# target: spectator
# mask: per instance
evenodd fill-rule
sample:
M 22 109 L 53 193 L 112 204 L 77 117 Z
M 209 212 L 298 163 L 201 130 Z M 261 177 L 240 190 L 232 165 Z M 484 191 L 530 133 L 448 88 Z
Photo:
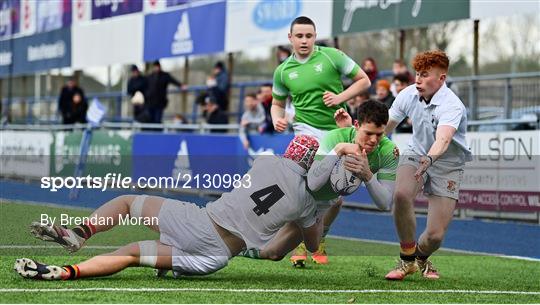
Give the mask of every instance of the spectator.
M 389 108 L 390 108 L 395 98 L 391 93 L 390 90 L 390 82 L 384 79 L 380 80 L 378 80 L 376 84 L 376 90 L 377 100 L 383 103 Z
M 86 123 L 86 113 L 88 106 L 84 93 L 83 89 L 78 86 L 76 79 L 72 77 L 68 80 L 66 84 L 61 90 L 60 95 L 58 101 L 58 108 L 62 116 L 63 124 L 72 124 L 77 122 L 82 123 Z
M 395 88 L 396 92 L 395 96 L 404 89 L 411 84 L 407 75 L 405 74 L 396 74 L 398 75 L 394 75 L 392 85 L 393 88 Z
M 393 64 L 392 70 L 393 74 L 394 77 L 398 75 L 403 75 L 405 80 L 404 84 L 409 85 L 415 82 L 415 78 L 413 74 L 407 69 L 407 67 L 403 61 L 399 59 L 396 59 Z M 397 96 L 399 90 L 396 89 L 394 83 L 392 83 L 390 90 L 394 96 Z
M 407 76 L 408 80 L 408 83 L 411 84 L 415 81 L 415 77 L 414 76 L 408 69 L 405 63 L 400 59 L 396 59 L 393 64 L 393 69 L 392 67 L 393 74 L 394 76 L 399 74 L 403 74 Z
M 209 88 L 209 94 L 214 96 L 217 103 L 221 110 L 226 111 L 228 110 L 228 99 L 229 81 L 229 77 L 223 62 L 218 61 L 215 65 L 211 74 L 207 80 L 207 85 Z
M 206 122 L 208 124 L 228 124 L 228 118 L 226 114 L 220 109 L 218 104 L 214 97 L 210 95 L 205 98 L 203 115 L 205 116 Z M 210 129 L 210 132 L 217 133 L 225 133 L 228 131 L 225 129 Z
M 175 114 L 172 124 L 176 126 L 183 125 L 188 123 L 187 119 L 182 115 L 180 114 Z
M 130 70 L 132 75 L 128 81 L 127 92 L 131 99 L 133 106 L 133 116 L 135 120 L 140 121 L 141 115 L 144 109 L 144 94 L 146 91 L 148 86 L 146 77 L 142 75 L 137 66 L 132 64 Z
M 168 103 L 167 96 L 167 88 L 169 84 L 173 84 L 180 88 L 185 89 L 185 87 L 168 73 L 161 70 L 161 66 L 159 61 L 155 61 L 153 64 L 153 71 L 148 77 L 148 85 L 145 97 L 145 109 L 148 113 L 150 123 L 162 123 L 163 112 Z
M 347 111 L 351 117 L 353 122 L 358 119 L 358 115 L 357 110 L 360 105 L 366 101 L 370 99 L 370 96 L 367 90 L 363 91 L 357 95 L 353 98 L 347 101 L 347 106 L 346 104 Z
M 241 126 L 239 135 L 244 147 L 246 150 L 250 147 L 250 143 L 248 133 L 253 132 L 257 132 L 261 131 L 263 126 L 265 122 L 265 113 L 264 109 L 260 103 L 257 99 L 255 93 L 250 93 L 245 96 L 244 101 L 244 112 L 242 115 L 240 124 Z
M 262 133 L 267 133 L 271 134 L 274 132 L 274 128 L 271 115 L 272 98 L 272 84 L 263 84 L 260 88 L 257 97 L 264 109 L 265 113 L 265 122 L 262 127 Z
M 284 62 L 291 54 L 291 53 L 290 49 L 284 46 L 278 46 L 277 48 L 276 55 L 278 63 L 278 65 Z
M 409 79 L 407 75 L 405 74 L 398 74 L 393 77 L 392 87 L 393 86 L 397 92 L 396 96 L 404 89 L 409 86 Z M 403 133 L 412 133 L 412 122 L 410 118 L 406 117 L 396 128 L 396 132 Z
M 371 85 L 369 89 L 369 93 L 371 94 L 375 94 L 375 85 L 376 81 L 378 78 L 378 71 L 376 63 L 374 59 L 370 57 L 369 57 L 365 59 L 364 60 L 362 64 L 362 68 L 367 75 L 371 83 Z

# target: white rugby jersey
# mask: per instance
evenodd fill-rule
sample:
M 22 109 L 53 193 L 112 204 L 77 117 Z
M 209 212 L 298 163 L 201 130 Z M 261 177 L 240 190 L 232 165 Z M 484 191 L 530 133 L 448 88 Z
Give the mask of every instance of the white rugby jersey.
M 316 220 L 316 206 L 315 201 L 307 191 L 304 178 L 307 171 L 291 160 L 272 155 L 258 156 L 248 174 L 252 185 L 248 188 L 241 187 L 235 189 L 229 193 L 225 193 L 217 200 L 208 204 L 206 208 L 211 219 L 221 226 L 245 241 L 247 248 L 261 248 L 274 237 L 278 230 L 288 222 L 295 221 L 305 228 L 312 226 Z
M 440 160 L 457 161 L 461 163 L 472 160 L 471 153 L 466 140 L 467 124 L 467 111 L 461 100 L 444 84 L 435 94 L 432 98 L 429 104 L 421 101 L 420 96 L 415 84 L 409 86 L 400 92 L 389 110 L 389 118 L 394 121 L 400 122 L 407 116 L 412 120 L 413 128 L 413 135 L 408 144 L 409 148 L 418 155 L 426 155 L 435 141 L 437 126 L 446 125 L 454 127 L 456 131 L 447 150 L 443 155 L 439 157 Z

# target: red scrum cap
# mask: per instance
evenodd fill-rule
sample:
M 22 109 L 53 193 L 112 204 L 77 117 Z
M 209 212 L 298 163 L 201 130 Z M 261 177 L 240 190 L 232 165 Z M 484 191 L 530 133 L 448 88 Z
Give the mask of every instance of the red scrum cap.
M 287 148 L 283 157 L 290 159 L 302 166 L 305 166 L 306 169 L 310 169 L 309 168 L 313 162 L 315 154 L 319 147 L 319 144 L 316 138 L 312 136 L 302 135 L 296 135 L 293 139 L 289 144 Z

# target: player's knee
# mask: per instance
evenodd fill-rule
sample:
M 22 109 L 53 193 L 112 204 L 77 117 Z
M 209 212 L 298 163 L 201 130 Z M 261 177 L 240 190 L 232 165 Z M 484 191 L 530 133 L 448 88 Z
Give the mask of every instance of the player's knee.
M 431 230 L 426 232 L 426 238 L 429 244 L 432 245 L 440 245 L 442 242 L 444 238 L 444 232 L 442 231 L 435 230 Z
M 393 199 L 394 205 L 398 208 L 401 206 L 399 205 L 405 204 L 410 201 L 411 201 L 411 196 L 407 191 L 396 189 L 393 195 Z
M 273 261 L 280 261 L 284 259 L 285 255 L 279 254 L 274 254 L 276 253 L 269 255 L 269 259 Z
M 281 261 L 285 256 L 285 254 L 278 253 L 273 251 L 264 251 L 264 255 L 266 259 L 274 261 Z
M 341 198 L 336 199 L 333 205 L 334 207 L 341 208 L 342 205 L 344 201 L 343 202 L 343 198 L 339 197 Z
M 113 254 L 114 255 L 122 256 L 131 258 L 133 264 L 135 264 L 139 262 L 139 253 L 140 255 L 139 247 L 137 242 L 135 242 L 124 246 L 115 251 Z

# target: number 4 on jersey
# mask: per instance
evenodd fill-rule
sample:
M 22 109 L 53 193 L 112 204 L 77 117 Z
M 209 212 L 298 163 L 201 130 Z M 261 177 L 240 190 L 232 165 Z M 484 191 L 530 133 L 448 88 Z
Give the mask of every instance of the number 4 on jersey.
M 278 201 L 286 194 L 282 191 L 277 184 L 275 184 L 262 189 L 255 192 L 250 195 L 251 199 L 255 202 L 256 206 L 253 209 L 257 216 L 260 216 L 269 212 L 269 208 L 275 204 Z

